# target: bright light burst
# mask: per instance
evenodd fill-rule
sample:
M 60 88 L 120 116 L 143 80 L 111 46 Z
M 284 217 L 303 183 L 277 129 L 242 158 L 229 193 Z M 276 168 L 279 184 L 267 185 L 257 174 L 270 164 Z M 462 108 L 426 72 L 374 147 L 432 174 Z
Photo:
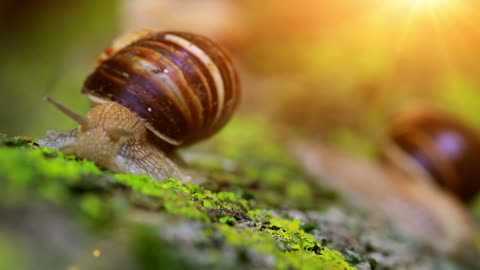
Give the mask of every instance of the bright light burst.
M 386 2 L 386 10 L 390 10 L 390 14 L 404 22 L 404 27 L 402 36 L 404 37 L 408 36 L 410 32 L 414 32 L 420 28 L 425 27 L 425 23 L 432 25 L 437 36 L 437 37 L 442 38 L 443 32 L 448 30 L 453 22 L 457 19 L 457 14 L 462 5 L 460 4 L 461 0 L 391 0 Z
M 402 57 L 416 55 L 429 62 L 427 54 L 435 58 L 435 61 L 442 61 L 444 67 L 453 70 L 457 68 L 458 52 L 467 52 L 472 51 L 470 44 L 465 38 L 465 32 L 459 31 L 458 24 L 463 21 L 467 5 L 465 0 L 388 0 L 383 2 L 384 4 L 376 10 L 379 20 L 385 28 L 390 25 L 392 29 L 398 30 L 398 34 L 393 42 L 395 43 L 394 48 L 397 57 Z
M 420 9 L 422 8 L 425 9 L 431 9 L 439 11 L 443 10 L 447 10 L 451 9 L 456 8 L 459 0 L 415 0 L 415 6 Z
M 417 12 L 422 12 L 434 10 L 438 11 L 450 9 L 455 7 L 458 0 L 391 0 L 394 7 L 399 9 L 406 8 L 412 11 Z
M 414 2 L 418 5 L 431 5 L 429 6 L 436 5 L 442 5 L 450 1 L 446 0 L 414 0 Z M 406 2 L 408 2 L 407 0 Z

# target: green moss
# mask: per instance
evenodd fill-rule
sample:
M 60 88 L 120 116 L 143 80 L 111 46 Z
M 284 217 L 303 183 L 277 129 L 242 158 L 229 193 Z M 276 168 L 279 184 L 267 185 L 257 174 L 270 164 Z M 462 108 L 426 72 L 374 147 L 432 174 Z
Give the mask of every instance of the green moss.
M 236 223 L 236 221 L 234 217 L 230 216 L 222 216 L 224 217 L 220 217 L 219 220 L 220 223 L 229 224 L 227 225 L 234 226 Z
M 0 145 L 13 146 L 26 146 L 30 144 L 32 139 L 27 137 L 17 136 L 15 137 L 11 137 L 5 134 L 0 133 Z
M 222 166 L 207 165 L 210 178 L 205 185 L 187 184 L 175 179 L 157 181 L 145 176 L 122 174 L 114 174 L 99 169 L 90 161 L 79 160 L 56 151 L 38 148 L 33 144 L 21 139 L 3 139 L 5 147 L 0 147 L 0 178 L 4 179 L 0 193 L 0 204 L 12 206 L 28 204 L 29 201 L 38 201 L 56 205 L 70 211 L 93 233 L 123 226 L 131 209 L 142 209 L 152 213 L 167 215 L 188 220 L 193 220 L 209 226 L 222 235 L 227 244 L 240 250 L 251 248 L 261 253 L 275 258 L 275 266 L 279 269 L 310 269 L 332 269 L 333 265 L 351 269 L 340 254 L 321 246 L 314 237 L 303 230 L 299 221 L 271 216 L 265 208 L 271 209 L 280 206 L 295 206 L 297 202 L 302 207 L 309 207 L 322 201 L 316 199 L 304 176 L 292 161 L 288 159 L 282 149 L 263 136 L 267 136 L 266 131 L 254 125 L 249 126 L 245 122 L 246 129 L 235 126 L 226 130 L 215 143 L 221 145 L 219 153 L 233 159 L 237 159 L 241 165 L 235 173 L 225 171 Z M 132 249 L 139 256 L 150 256 L 147 247 L 135 242 L 138 246 Z M 157 245 L 156 240 L 151 240 L 151 233 L 142 233 L 140 238 L 148 238 L 144 245 Z M 228 183 L 226 188 L 211 188 L 214 181 L 222 181 Z M 253 140 L 242 139 L 238 145 L 231 142 L 252 133 L 257 133 L 261 136 L 248 136 Z M 258 154 L 252 155 L 254 150 L 258 150 Z M 258 143 L 266 146 L 258 148 Z M 227 176 L 219 180 L 220 175 Z
M 277 218 L 272 218 L 270 221 L 270 226 L 267 230 L 267 232 L 281 239 L 284 244 L 288 246 L 288 249 L 293 251 L 304 250 L 311 250 L 318 246 L 319 248 L 320 244 L 316 242 L 313 236 L 305 232 L 301 229 L 299 220 L 288 220 Z
M 194 167 L 207 178 L 201 185 L 186 183 L 173 179 L 157 181 L 145 176 L 112 173 L 98 169 L 93 162 L 77 159 L 52 150 L 39 148 L 28 140 L 0 136 L 0 177 L 2 184 L 0 191 L 0 205 L 12 209 L 34 209 L 38 205 L 49 205 L 68 214 L 69 219 L 96 241 L 110 237 L 123 243 L 126 249 L 123 254 L 139 269 L 155 268 L 168 259 L 173 268 L 187 269 L 252 269 L 259 265 L 279 269 L 351 269 L 355 266 L 385 269 L 380 260 L 377 264 L 370 255 L 385 252 L 380 247 L 378 251 L 361 240 L 366 228 L 357 225 L 363 221 L 363 216 L 352 222 L 339 223 L 340 228 L 332 230 L 324 211 L 331 206 L 339 206 L 342 202 L 331 191 L 312 186 L 310 180 L 288 156 L 278 140 L 265 124 L 252 121 L 237 120 L 209 143 L 199 147 L 209 153 L 207 160 L 193 161 Z M 179 223 L 181 228 L 181 240 L 172 239 L 170 232 L 175 229 Z M 290 217 L 290 210 L 307 224 Z M 389 232 L 386 228 L 384 233 L 380 232 L 380 239 Z M 332 218 L 337 225 L 339 215 Z M 305 210 L 315 214 L 310 218 Z M 204 262 L 201 267 L 195 261 Z M 132 241 L 121 242 L 126 238 Z
M 282 250 L 278 248 L 277 242 L 270 232 L 261 231 L 251 228 L 243 230 L 225 225 L 219 225 L 216 227 L 225 237 L 225 241 L 231 245 L 254 249 L 261 254 L 272 256 L 275 258 L 274 264 L 276 269 L 309 269 L 340 270 L 355 269 L 343 260 L 342 255 L 327 248 L 322 248 L 310 251 L 306 248 L 300 249 Z
M 5 203 L 12 203 L 27 200 L 32 190 L 48 200 L 60 203 L 67 200 L 67 195 L 64 191 L 64 184 L 70 184 L 71 185 L 87 177 L 100 175 L 101 171 L 91 161 L 76 161 L 69 157 L 65 156 L 61 153 L 56 153 L 49 150 L 18 148 L 0 148 L 0 178 L 5 180 L 0 193 L 0 202 Z

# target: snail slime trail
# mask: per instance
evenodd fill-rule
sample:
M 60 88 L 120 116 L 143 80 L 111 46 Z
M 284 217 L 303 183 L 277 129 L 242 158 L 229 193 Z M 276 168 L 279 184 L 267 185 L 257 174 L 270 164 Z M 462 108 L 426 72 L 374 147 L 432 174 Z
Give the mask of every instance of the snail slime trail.
M 240 90 L 238 76 L 229 57 L 223 48 L 207 38 L 196 34 L 181 32 L 163 32 L 143 31 L 118 38 L 97 60 L 97 66 L 85 81 L 82 91 L 94 105 L 85 117 L 77 114 L 50 98 L 45 98 L 62 112 L 81 125 L 77 128 L 67 132 L 48 131 L 45 137 L 39 140 L 40 146 L 55 149 L 93 161 L 99 166 L 114 172 L 138 174 L 146 174 L 155 179 L 175 178 L 184 179 L 181 171 L 169 156 L 178 147 L 192 144 L 210 137 L 220 130 L 231 118 L 240 100 Z

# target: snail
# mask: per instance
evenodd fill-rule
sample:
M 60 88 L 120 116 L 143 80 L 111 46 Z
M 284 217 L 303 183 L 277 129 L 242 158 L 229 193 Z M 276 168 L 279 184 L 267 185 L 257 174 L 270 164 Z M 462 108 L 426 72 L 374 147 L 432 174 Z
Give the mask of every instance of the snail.
M 38 142 L 40 146 L 56 149 L 93 161 L 100 167 L 116 172 L 139 174 L 146 174 L 156 179 L 164 179 L 170 177 L 182 179 L 183 175 L 181 171 L 172 160 L 176 148 L 192 144 L 210 137 L 221 129 L 232 116 L 239 102 L 240 92 L 238 76 L 229 57 L 221 47 L 207 38 L 200 35 L 183 32 L 157 32 L 147 30 L 119 37 L 98 59 L 96 68 L 85 80 L 82 91 L 94 105 L 85 117 L 74 112 L 50 98 L 44 98 L 68 116 L 81 125 L 77 128 L 67 132 L 48 131 Z
M 449 191 L 466 203 L 472 201 L 480 190 L 480 168 L 479 164 L 480 152 L 480 135 L 471 127 L 450 115 L 435 109 L 423 107 L 417 107 L 398 116 L 394 121 L 389 131 L 390 145 L 382 149 L 382 154 L 390 164 L 395 165 L 412 174 L 423 175 L 423 177 L 412 177 L 412 179 L 426 179 Z
M 397 229 L 402 235 L 416 239 L 442 253 L 453 255 L 471 255 L 465 251 L 474 250 L 475 228 L 472 218 L 464 206 L 456 197 L 437 186 L 416 181 L 412 181 L 411 176 L 401 173 L 394 167 L 364 159 L 335 148 L 317 139 L 298 138 L 288 142 L 288 150 L 307 174 L 311 176 L 312 185 L 333 188 L 335 192 L 355 208 L 367 209 L 371 213 L 373 218 L 378 217 L 386 220 Z
M 475 250 L 475 224 L 469 212 L 463 203 L 451 192 L 434 184 L 432 177 L 396 144 L 392 142 L 383 144 L 384 163 L 361 158 L 350 153 L 338 149 L 316 138 L 308 138 L 304 137 L 292 138 L 287 141 L 288 150 L 302 168 L 311 178 L 312 185 L 331 188 L 351 205 L 369 210 L 372 214 L 386 220 L 397 229 L 403 235 L 415 239 L 439 252 L 451 255 L 472 258 L 472 254 L 466 251 Z M 403 125 L 395 124 L 395 133 L 407 130 Z M 414 124 L 408 120 L 409 125 Z

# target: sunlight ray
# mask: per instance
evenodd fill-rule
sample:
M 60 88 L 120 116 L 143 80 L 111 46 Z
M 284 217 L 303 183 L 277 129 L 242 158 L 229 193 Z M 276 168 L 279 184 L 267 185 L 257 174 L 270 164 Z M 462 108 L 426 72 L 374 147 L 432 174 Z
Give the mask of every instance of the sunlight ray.
M 437 47 L 441 53 L 441 56 L 448 69 L 452 70 L 456 69 L 453 57 L 451 57 L 450 48 L 447 41 L 445 28 L 441 25 L 443 21 L 438 10 L 435 6 L 429 6 L 427 11 L 428 13 L 429 20 L 433 28 L 434 32 L 434 38 L 437 43 Z

